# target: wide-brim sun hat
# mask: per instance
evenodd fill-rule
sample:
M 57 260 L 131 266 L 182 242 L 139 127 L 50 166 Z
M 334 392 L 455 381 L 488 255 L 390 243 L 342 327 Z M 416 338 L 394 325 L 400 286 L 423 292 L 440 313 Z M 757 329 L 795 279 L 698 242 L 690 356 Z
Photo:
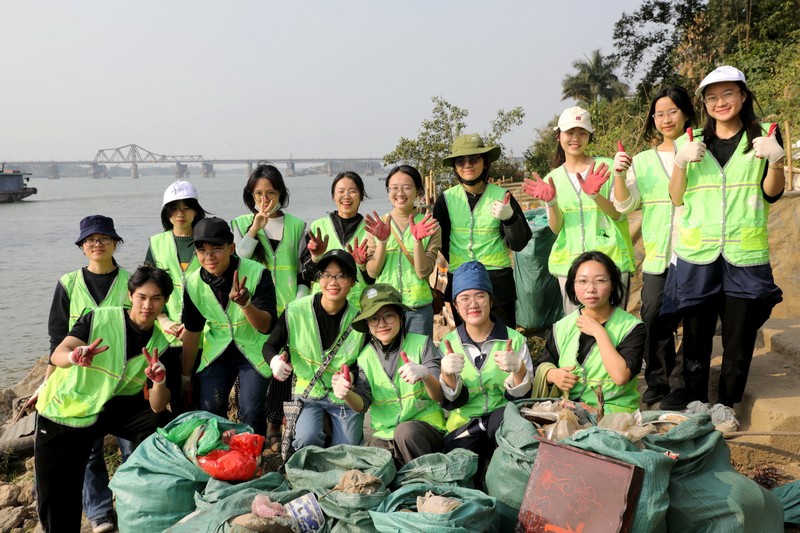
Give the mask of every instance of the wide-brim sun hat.
M 102 215 L 91 215 L 83 218 L 80 222 L 80 233 L 78 238 L 74 243 L 79 246 L 87 237 L 93 234 L 98 234 L 107 235 L 118 241 L 123 240 L 115 231 L 113 219 Z
M 196 188 L 188 181 L 179 180 L 172 183 L 165 191 L 163 197 L 162 207 L 173 201 L 192 199 L 199 200 L 199 196 Z
M 499 159 L 501 152 L 500 146 L 486 146 L 482 138 L 477 134 L 466 134 L 458 136 L 454 141 L 451 150 L 452 153 L 442 160 L 444 166 L 449 167 L 454 167 L 454 162 L 456 158 L 464 156 L 486 154 L 490 163 Z
M 745 76 L 742 71 L 732 66 L 724 65 L 715 69 L 704 78 L 696 90 L 694 95 L 698 96 L 702 94 L 705 87 L 715 83 L 726 82 L 742 82 L 745 86 L 747 85 Z
M 578 106 L 566 108 L 559 117 L 558 124 L 556 128 L 563 132 L 578 127 L 585 129 L 590 133 L 593 133 L 593 127 L 591 121 L 591 116 L 588 111 Z
M 352 324 L 353 329 L 366 334 L 369 330 L 367 320 L 373 316 L 383 307 L 389 305 L 397 307 L 407 311 L 414 311 L 414 309 L 402 303 L 402 298 L 399 292 L 392 285 L 379 283 L 367 287 L 361 294 L 360 301 L 361 313 L 354 318 Z

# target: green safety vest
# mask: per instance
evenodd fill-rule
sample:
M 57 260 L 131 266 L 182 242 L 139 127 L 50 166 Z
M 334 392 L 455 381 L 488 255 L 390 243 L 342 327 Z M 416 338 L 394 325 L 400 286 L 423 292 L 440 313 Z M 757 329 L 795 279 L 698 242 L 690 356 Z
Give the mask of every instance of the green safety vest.
M 329 351 L 323 351 L 319 329 L 313 306 L 314 294 L 292 301 L 285 310 L 289 355 L 296 379 L 294 393 L 299 396 L 304 392 Z M 310 392 L 309 397 L 316 400 L 327 395 L 331 402 L 343 404 L 344 402 L 333 394 L 331 382 L 333 374 L 339 370 L 342 364 L 350 365 L 355 361 L 363 344 L 365 334 L 352 330 L 342 343 L 332 360 Z M 347 308 L 342 318 L 337 339 L 331 346 L 335 346 L 358 312 L 354 305 L 347 304 Z
M 651 274 L 662 274 L 669 266 L 673 224 L 673 217 L 675 209 L 670 198 L 668 188 L 671 169 L 665 169 L 657 150 L 654 148 L 637 154 L 633 159 L 632 165 L 642 200 L 642 224 L 641 229 L 645 252 L 645 256 L 642 266 L 643 272 Z
M 464 425 L 472 418 L 483 416 L 506 404 L 504 381 L 508 378 L 509 373 L 502 371 L 497 365 L 492 355 L 496 351 L 505 351 L 506 340 L 500 339 L 491 342 L 486 358 L 480 370 L 477 369 L 469 356 L 465 356 L 465 364 L 461 376 L 463 382 L 462 386 L 467 388 L 469 392 L 469 400 L 465 405 L 457 409 L 450 411 L 447 421 L 447 432 L 453 431 Z M 526 342 L 524 337 L 515 330 L 507 328 L 508 338 L 512 339 L 512 348 L 517 352 L 521 351 Z M 442 340 L 449 340 L 456 353 L 465 353 L 457 330 L 453 330 L 444 336 Z
M 422 381 L 411 384 L 402 379 L 399 370 L 395 371 L 394 380 L 390 379 L 383 367 L 375 349 L 370 345 L 366 345 L 358 357 L 358 365 L 363 370 L 370 385 L 372 396 L 370 411 L 371 423 L 375 437 L 385 440 L 392 440 L 396 428 L 400 423 L 412 420 L 419 420 L 427 423 L 441 431 L 445 431 L 445 421 L 444 412 L 440 405 L 429 397 Z M 406 353 L 410 361 L 421 364 L 421 358 L 428 340 L 427 336 L 408 332 L 403 340 L 401 350 Z M 398 369 L 405 364 L 398 356 Z
M 99 338 L 103 339 L 102 345 L 109 345 L 107 352 L 96 355 L 90 367 L 74 366 L 67 368 L 59 368 L 50 376 L 36 403 L 36 408 L 40 415 L 62 425 L 74 427 L 85 427 L 93 424 L 108 401 L 116 396 L 131 396 L 141 392 L 146 382 L 144 371 L 148 364 L 146 358 L 140 354 L 126 360 L 126 337 L 125 310 L 120 307 L 103 307 L 94 310 L 89 337 L 87 344 Z M 161 355 L 170 346 L 167 340 L 155 326 L 146 348 L 151 351 L 156 348 Z
M 283 313 L 287 304 L 296 298 L 297 290 L 297 279 L 299 268 L 299 247 L 305 231 L 305 222 L 289 214 L 284 214 L 284 225 L 283 234 L 275 251 L 263 229 L 257 233 L 257 239 L 265 249 L 266 261 L 264 265 L 271 273 L 276 292 L 277 310 L 279 314 Z M 253 223 L 254 214 L 238 216 L 231 223 L 232 228 L 237 231 L 241 237 L 245 235 Z
M 84 279 L 82 269 L 67 273 L 60 278 L 60 282 L 69 297 L 69 314 L 68 327 L 70 331 L 79 318 L 90 311 L 103 307 L 121 307 L 130 308 L 130 302 L 127 284 L 131 273 L 121 268 L 117 268 L 117 275 L 104 299 L 100 302 L 96 302 L 89 291 Z
M 244 356 L 263 377 L 268 378 L 272 375 L 270 367 L 265 361 L 262 354 L 262 347 L 268 337 L 254 328 L 248 321 L 241 307 L 230 300 L 224 310 L 210 286 L 200 278 L 201 270 L 197 270 L 187 278 L 186 289 L 198 310 L 206 320 L 203 335 L 203 348 L 200 366 L 197 370 L 198 374 L 219 357 L 232 341 Z M 238 271 L 240 280 L 246 277 L 245 286 L 253 296 L 265 269 L 260 263 L 239 257 Z
M 400 248 L 395 235 L 400 236 L 407 250 L 411 253 L 415 242 L 409 226 L 402 234 L 390 215 L 387 216 L 394 230 L 386 242 L 386 259 L 383 269 L 376 279 L 376 283 L 385 283 L 394 286 L 400 293 L 402 297 L 402 303 L 411 307 L 416 308 L 429 305 L 433 300 L 428 279 L 420 279 L 417 275 L 414 265 L 410 263 Z M 426 237 L 422 240 L 423 249 L 427 249 L 430 238 Z M 414 219 L 417 224 L 425 215 L 418 213 Z
M 769 264 L 768 221 L 769 205 L 763 197 L 761 182 L 767 159 L 756 159 L 754 150 L 744 154 L 747 139 L 745 133 L 734 153 L 722 169 L 709 150 L 699 163 L 689 163 L 686 173 L 687 184 L 684 199 L 683 217 L 678 221 L 679 237 L 675 250 L 681 259 L 694 264 L 708 264 L 714 262 L 721 253 L 728 262 L 739 267 Z M 688 141 L 685 135 L 675 141 L 678 148 Z M 702 140 L 702 130 L 695 130 L 695 140 Z M 770 124 L 762 124 L 765 136 Z
M 174 288 L 168 300 L 164 310 L 171 321 L 182 323 L 183 297 L 183 289 L 188 276 L 201 267 L 196 256 L 193 256 L 185 272 L 181 267 L 173 234 L 170 230 L 150 237 L 150 250 L 157 267 L 166 271 L 172 280 Z M 172 346 L 182 346 L 181 341 L 169 333 L 163 333 L 169 339 Z
M 634 271 L 633 247 L 629 232 L 627 218 L 624 214 L 616 221 L 605 215 L 591 198 L 582 191 L 577 195 L 564 164 L 549 173 L 545 179 L 552 177 L 558 194 L 558 205 L 563 214 L 563 225 L 552 248 L 549 259 L 549 270 L 554 276 L 566 277 L 573 262 L 581 253 L 588 251 L 600 251 L 609 256 L 623 273 Z M 599 194 L 608 199 L 612 184 L 611 178 L 602 187 Z M 613 161 L 606 158 L 594 158 L 596 164 L 605 163 L 612 167 Z
M 569 392 L 570 399 L 582 401 L 594 407 L 598 406 L 596 394 L 592 387 L 601 384 L 606 412 L 635 412 L 639 407 L 638 376 L 633 376 L 629 382 L 621 386 L 615 384 L 604 367 L 597 343 L 593 346 L 584 361 L 583 365 L 578 365 L 577 359 L 580 331 L 576 325 L 577 318 L 581 315 L 579 309 L 566 316 L 553 325 L 553 334 L 558 350 L 558 366 L 561 368 L 576 365 L 575 373 L 579 376 L 579 381 Z M 620 308 L 616 308 L 604 326 L 612 344 L 616 347 L 641 321 Z
M 475 207 L 471 210 L 464 188 L 460 185 L 454 186 L 444 192 L 445 199 L 451 223 L 449 258 L 450 270 L 454 271 L 463 263 L 474 260 L 480 262 L 489 270 L 496 270 L 510 267 L 511 263 L 508 250 L 500 231 L 501 221 L 491 215 L 491 206 L 494 201 L 504 201 L 506 189 L 493 184 L 488 184 Z
M 335 230 L 330 214 L 313 222 L 310 227 L 311 233 L 315 233 L 317 229 L 321 229 L 323 239 L 327 234 L 329 241 L 327 250 L 340 249 L 347 250 L 346 245 L 356 246 L 354 242 L 357 238 L 360 244 L 366 237 L 365 222 L 362 220 L 355 233 L 347 243 L 341 243 Z M 362 270 L 356 266 L 357 276 L 355 285 L 351 288 L 348 294 L 347 299 L 356 309 L 360 309 L 360 296 L 364 289 L 367 285 L 363 277 Z M 314 281 L 310 294 L 315 294 L 321 292 L 319 281 Z

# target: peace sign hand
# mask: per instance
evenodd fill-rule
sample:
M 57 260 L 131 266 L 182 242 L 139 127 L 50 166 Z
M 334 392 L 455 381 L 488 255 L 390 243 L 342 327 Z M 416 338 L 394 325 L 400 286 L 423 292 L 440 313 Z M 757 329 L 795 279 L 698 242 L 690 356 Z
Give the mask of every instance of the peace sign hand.
M 556 189 L 554 185 L 553 178 L 549 177 L 546 183 L 537 172 L 532 172 L 533 180 L 526 178 L 523 181 L 522 188 L 525 193 L 533 197 L 543 201 L 548 205 L 556 199 Z
M 586 173 L 585 180 L 580 173 L 576 173 L 576 177 L 584 193 L 591 198 L 596 197 L 605 182 L 609 179 L 611 174 L 607 164 L 602 162 L 596 169 L 594 160 Z
M 377 213 L 376 211 L 373 211 L 372 215 L 367 214 L 365 217 L 365 228 L 367 232 L 373 235 L 380 241 L 386 241 L 391 233 L 391 229 L 388 223 L 383 220 Z
M 273 211 L 275 200 L 265 195 L 261 202 L 256 201 L 256 206 L 258 209 L 254 216 L 253 226 L 258 230 L 262 229 L 267 225 L 270 215 Z
M 501 370 L 505 372 L 512 373 L 516 372 L 521 369 L 522 362 L 522 358 L 513 351 L 512 344 L 512 340 L 508 338 L 504 351 L 498 351 L 494 352 L 493 357 L 496 363 Z
M 329 242 L 329 236 L 325 235 L 323 239 L 321 228 L 317 228 L 316 233 L 309 231 L 307 248 L 313 257 L 317 257 L 323 255 L 327 250 Z
M 238 269 L 234 273 L 233 281 L 231 291 L 228 298 L 241 307 L 246 307 L 250 302 L 250 295 L 249 291 L 245 286 L 247 278 L 243 277 L 241 281 L 239 281 L 238 274 Z
M 419 223 L 414 223 L 414 214 L 409 214 L 409 228 L 412 235 L 415 240 L 418 241 L 435 234 L 439 229 L 438 221 L 428 212 Z
M 69 361 L 74 365 L 88 367 L 92 365 L 93 358 L 97 355 L 109 349 L 109 345 L 101 346 L 98 345 L 102 342 L 102 338 L 98 338 L 88 346 L 80 346 L 71 351 L 68 357 Z
M 357 236 L 354 241 L 355 246 L 348 244 L 347 246 L 347 250 L 352 256 L 356 264 L 361 265 L 365 265 L 367 261 L 367 241 L 365 238 L 360 245 Z
M 148 367 L 144 370 L 145 374 L 153 383 L 158 384 L 164 383 L 166 376 L 166 367 L 158 360 L 158 348 L 153 348 L 152 356 L 146 347 L 142 347 L 142 352 L 148 363 Z

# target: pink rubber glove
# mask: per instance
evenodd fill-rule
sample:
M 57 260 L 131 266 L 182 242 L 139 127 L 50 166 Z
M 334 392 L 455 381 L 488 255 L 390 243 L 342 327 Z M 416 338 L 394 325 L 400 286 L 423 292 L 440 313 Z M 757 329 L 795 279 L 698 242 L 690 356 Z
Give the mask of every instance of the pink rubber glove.
M 546 182 L 540 177 L 538 173 L 532 172 L 533 180 L 525 178 L 522 185 L 522 188 L 525 193 L 533 197 L 544 201 L 547 206 L 552 205 L 556 199 L 556 189 L 554 185 L 552 177 L 548 178 L 548 182 Z
M 575 174 L 583 192 L 591 198 L 595 198 L 605 183 L 610 177 L 610 171 L 605 162 L 596 167 L 593 161 L 587 172 L 585 179 L 578 173 Z
M 418 241 L 435 234 L 439 229 L 438 221 L 429 213 L 424 216 L 424 218 L 418 223 L 414 223 L 414 214 L 409 215 L 409 225 L 410 231 L 414 239 Z

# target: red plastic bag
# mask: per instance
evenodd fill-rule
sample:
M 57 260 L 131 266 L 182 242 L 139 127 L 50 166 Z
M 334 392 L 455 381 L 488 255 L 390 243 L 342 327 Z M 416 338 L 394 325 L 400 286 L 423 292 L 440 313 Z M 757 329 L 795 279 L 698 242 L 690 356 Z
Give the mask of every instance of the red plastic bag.
M 265 437 L 257 434 L 247 433 L 240 433 L 232 436 L 229 443 L 231 450 L 237 450 L 249 457 L 258 458 L 261 454 L 265 441 Z
M 252 479 L 256 473 L 257 469 L 257 462 L 254 458 L 238 450 L 215 450 L 211 452 L 206 456 L 198 457 L 198 463 L 203 470 L 216 479 L 226 481 L 244 481 Z

